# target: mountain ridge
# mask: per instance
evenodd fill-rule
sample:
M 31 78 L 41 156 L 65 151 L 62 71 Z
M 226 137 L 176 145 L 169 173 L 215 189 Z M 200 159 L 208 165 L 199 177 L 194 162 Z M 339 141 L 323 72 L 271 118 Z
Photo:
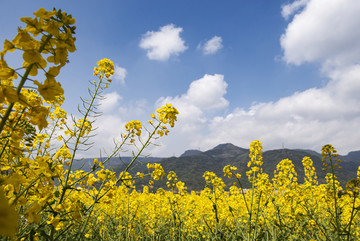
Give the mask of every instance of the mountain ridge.
M 173 170 L 177 175 L 179 180 L 185 182 L 188 189 L 198 191 L 203 189 L 206 185 L 203 175 L 206 171 L 214 172 L 217 176 L 222 177 L 225 183 L 229 186 L 236 180 L 230 180 L 224 177 L 223 171 L 223 167 L 227 165 L 236 166 L 242 177 L 241 180 L 243 187 L 250 187 L 246 173 L 249 169 L 246 164 L 249 162 L 249 149 L 238 147 L 230 143 L 218 144 L 213 148 L 206 151 L 192 150 L 188 150 L 178 157 L 170 157 L 159 160 L 166 174 Z M 300 184 L 304 179 L 304 172 L 302 163 L 302 159 L 306 156 L 311 158 L 317 173 L 319 184 L 326 183 L 325 176 L 327 172 L 322 171 L 323 166 L 321 159 L 321 154 L 311 150 L 293 149 L 282 148 L 273 150 L 263 151 L 263 171 L 269 175 L 270 181 L 273 176 L 277 165 L 282 159 L 289 159 L 293 162 L 298 178 Z M 356 177 L 356 173 L 357 169 L 360 164 L 360 160 L 351 160 L 349 156 L 342 156 L 343 162 L 341 163 L 342 169 L 335 170 L 335 174 L 338 178 L 342 186 L 345 186 L 346 182 Z M 146 165 L 139 165 L 130 172 L 134 175 L 137 171 L 147 173 Z M 164 180 L 155 182 L 155 188 L 162 188 L 167 189 L 165 176 Z M 148 180 L 140 180 L 138 183 L 139 186 L 147 185 Z M 120 172 L 124 167 L 118 166 L 113 170 Z M 357 150 L 350 157 L 357 156 Z
M 176 173 L 179 181 L 184 181 L 189 190 L 200 191 L 206 186 L 203 175 L 207 171 L 214 172 L 217 176 L 222 177 L 224 181 L 227 185 L 231 185 L 236 179 L 230 180 L 224 177 L 223 171 L 223 167 L 227 165 L 231 165 L 238 168 L 238 172 L 242 176 L 241 180 L 243 187 L 250 187 L 246 173 L 250 168 L 246 166 L 249 161 L 249 149 L 242 148 L 229 143 L 225 143 L 218 145 L 211 149 L 205 151 L 195 150 L 186 150 L 183 154 L 178 157 L 168 157 L 164 158 L 158 157 L 146 157 L 139 158 L 133 167 L 129 169 L 130 174 L 134 175 L 138 172 L 149 173 L 146 164 L 156 162 L 160 163 L 167 175 L 171 170 Z M 326 172 L 321 171 L 323 167 L 321 159 L 321 154 L 312 150 L 300 149 L 291 149 L 284 148 L 278 149 L 263 151 L 263 171 L 269 175 L 270 181 L 273 176 L 277 165 L 282 159 L 289 159 L 293 162 L 298 178 L 300 184 L 304 179 L 304 173 L 302 160 L 306 155 L 312 159 L 318 178 L 319 184 L 325 183 L 325 178 Z M 354 151 L 345 156 L 338 156 L 343 161 L 340 165 L 342 169 L 336 169 L 335 174 L 344 188 L 346 182 L 356 177 L 356 173 L 360 162 L 360 151 Z M 132 158 L 127 157 L 120 158 L 112 158 L 106 168 L 112 169 L 118 174 L 123 170 Z M 155 182 L 154 187 L 167 189 L 166 177 L 162 180 Z M 143 180 L 137 180 L 137 188 L 147 185 L 149 180 L 144 178 Z M 86 162 L 92 163 L 93 159 L 89 158 Z

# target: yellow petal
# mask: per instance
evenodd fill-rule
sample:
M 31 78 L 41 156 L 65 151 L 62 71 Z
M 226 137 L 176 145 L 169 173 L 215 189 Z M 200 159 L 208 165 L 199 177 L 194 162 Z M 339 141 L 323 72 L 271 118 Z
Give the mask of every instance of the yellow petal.
M 4 235 L 6 236 L 13 237 L 14 236 L 16 232 L 18 219 L 18 215 L 14 208 L 10 207 L 6 198 L 4 192 L 2 188 L 0 188 L 0 235 Z
M 46 79 L 43 85 L 37 81 L 34 81 L 34 84 L 38 85 L 38 90 L 39 92 L 45 100 L 49 101 L 53 101 L 57 99 L 55 98 L 64 94 L 64 91 L 60 83 L 53 80 Z
M 49 12 L 44 9 L 45 8 L 40 8 L 39 10 L 33 13 L 36 17 L 42 18 L 47 20 L 51 18 L 55 13 L 56 15 L 56 11 L 51 11 Z
M 16 75 L 15 71 L 7 65 L 6 61 L 3 59 L 3 55 L 1 55 L 0 64 L 0 79 L 3 80 L 16 77 L 15 75 Z
M 5 98 L 6 96 L 7 101 L 10 103 L 14 103 L 18 101 L 18 95 L 15 89 L 11 88 L 13 87 L 5 86 L 7 87 L 3 87 L 2 92 L 4 96 Z

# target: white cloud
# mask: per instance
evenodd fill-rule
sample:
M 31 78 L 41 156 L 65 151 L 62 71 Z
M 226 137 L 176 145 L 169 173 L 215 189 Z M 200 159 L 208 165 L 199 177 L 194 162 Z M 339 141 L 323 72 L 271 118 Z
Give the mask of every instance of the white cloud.
M 105 113 L 113 111 L 118 105 L 119 101 L 123 98 L 116 92 L 112 92 L 104 95 L 104 98 L 99 101 L 100 107 L 99 105 L 99 110 Z
M 209 75 L 206 74 L 201 78 L 192 82 L 189 87 L 186 93 L 175 97 L 167 97 L 159 98 L 156 104 L 156 108 L 167 103 L 172 103 L 179 111 L 178 121 L 165 141 L 161 144 L 161 148 L 157 149 L 154 153 L 158 153 L 163 156 L 168 155 L 179 154 L 187 148 L 190 148 L 196 142 L 203 137 L 204 128 L 206 129 L 211 116 L 219 111 L 223 111 L 229 104 L 227 100 L 223 97 L 226 93 L 227 84 L 224 79 L 224 76 L 219 74 Z
M 181 39 L 180 34 L 183 30 L 181 27 L 176 27 L 172 24 L 162 26 L 158 32 L 150 31 L 143 35 L 139 46 L 147 51 L 147 55 L 149 59 L 153 60 L 157 60 L 164 61 L 169 59 L 171 55 L 178 55 L 186 50 L 187 48 L 183 39 Z
M 118 110 L 118 114 L 129 121 L 134 119 L 138 119 L 145 116 L 148 116 L 152 113 L 148 113 L 149 109 L 147 100 L 145 99 L 140 99 L 133 102 L 132 100 L 131 102 L 119 107 Z
M 356 150 L 360 149 L 359 141 L 360 135 L 353 131 L 359 128 L 360 114 L 360 96 L 355 93 L 360 93 L 360 65 L 356 65 L 346 71 L 337 72 L 332 78 L 328 85 L 322 88 L 313 88 L 279 100 L 275 102 L 263 103 L 254 105 L 248 110 L 238 108 L 228 115 L 223 117 L 221 116 L 213 119 L 210 125 L 210 134 L 199 142 L 206 146 L 213 146 L 219 143 L 227 142 L 231 142 L 244 147 L 248 146 L 251 140 L 260 139 L 264 144 L 267 149 L 274 148 L 281 148 L 283 144 L 289 148 L 308 148 L 320 151 L 322 145 L 331 143 L 344 154 L 352 150 Z
M 325 70 L 335 67 L 344 66 L 360 61 L 360 31 L 356 31 L 360 25 L 360 1 L 356 0 L 310 0 L 302 12 L 298 13 L 288 26 L 285 33 L 281 37 L 281 45 L 284 50 L 284 60 L 288 63 L 299 65 L 305 62 L 318 62 L 322 64 Z
M 222 38 L 218 36 L 214 36 L 213 38 L 207 41 L 204 45 L 200 44 L 198 45 L 198 49 L 201 49 L 205 55 L 215 54 L 218 51 L 223 47 L 222 42 Z
M 117 65 L 115 65 L 115 70 L 114 79 L 120 81 L 121 84 L 125 84 L 125 79 L 127 75 L 127 70 L 124 68 Z
M 206 74 L 201 78 L 192 82 L 189 87 L 186 94 L 180 96 L 172 97 L 160 98 L 157 102 L 162 105 L 167 102 L 172 103 L 177 106 L 182 113 L 180 118 L 196 120 L 202 120 L 202 114 L 207 111 L 212 111 L 226 108 L 228 106 L 229 102 L 223 97 L 226 93 L 227 84 L 224 80 L 224 76 L 219 74 L 210 75 Z
M 113 150 L 114 146 L 114 140 L 119 141 L 121 140 L 121 133 L 124 132 L 124 126 L 127 122 L 116 113 L 112 113 L 114 114 L 109 114 L 103 115 L 97 119 L 95 123 L 96 132 L 96 138 L 94 138 L 96 141 L 94 146 L 90 151 L 89 155 L 93 157 L 99 157 L 99 152 L 104 150 L 108 153 Z
M 104 113 L 97 118 L 93 126 L 96 135 L 97 136 L 90 140 L 95 142 L 94 147 L 87 151 L 83 156 L 92 157 L 99 157 L 99 150 L 109 153 L 114 149 L 114 141 L 118 142 L 121 141 L 121 133 L 126 133 L 125 124 L 132 120 L 139 120 L 145 123 L 150 119 L 151 109 L 145 99 L 141 99 L 134 102 L 119 101 L 123 98 L 115 92 L 112 92 L 105 95 L 102 101 L 101 99 L 99 109 Z M 131 149 L 135 151 L 131 146 L 127 146 L 121 151 L 130 151 L 121 153 L 122 156 L 131 156 Z M 146 131 L 144 131 L 145 135 Z
M 208 110 L 209 109 L 221 109 L 227 107 L 229 103 L 223 96 L 226 94 L 227 83 L 224 80 L 224 76 L 219 74 L 211 75 L 206 74 L 203 78 L 196 80 L 191 83 L 186 95 L 182 97 L 188 102 L 202 109 Z
M 282 13 L 281 11 L 282 16 L 286 19 L 289 19 L 289 17 L 298 11 L 306 5 L 310 0 L 296 0 L 292 3 L 290 3 L 282 6 Z
M 241 147 L 248 148 L 251 141 L 258 139 L 263 142 L 264 149 L 295 148 L 313 149 L 320 152 L 323 145 L 330 143 L 334 145 L 341 154 L 345 154 L 350 151 L 360 149 L 360 133 L 354 130 L 359 129 L 360 117 L 360 95 L 360 65 L 354 65 L 348 69 L 336 71 L 330 74 L 330 80 L 327 85 L 321 88 L 312 88 L 272 102 L 254 104 L 248 109 L 237 108 L 233 111 L 225 115 L 218 111 L 214 116 L 203 108 L 199 108 L 201 102 L 188 100 L 197 98 L 191 98 L 189 93 L 192 87 L 184 94 L 173 98 L 169 97 L 159 100 L 161 104 L 169 102 L 179 109 L 179 117 L 174 129 L 163 142 L 161 148 L 155 151 L 156 154 L 168 156 L 175 154 L 179 155 L 186 149 L 196 149 L 207 150 L 221 143 L 230 142 Z

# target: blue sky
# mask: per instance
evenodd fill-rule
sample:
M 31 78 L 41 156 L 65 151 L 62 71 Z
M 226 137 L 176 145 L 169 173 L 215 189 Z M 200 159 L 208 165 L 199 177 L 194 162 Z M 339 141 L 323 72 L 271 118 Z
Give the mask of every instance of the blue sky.
M 63 69 L 59 79 L 65 91 L 65 110 L 76 115 L 76 106 L 80 101 L 79 96 L 87 96 L 88 80 L 92 78 L 92 70 L 98 60 L 104 58 L 110 58 L 117 66 L 117 76 L 106 93 L 108 99 L 102 102 L 103 117 L 96 123 L 99 127 L 96 139 L 97 146 L 84 155 L 96 156 L 100 147 L 109 147 L 113 141 L 109 136 L 118 137 L 124 124 L 133 118 L 146 122 L 153 111 L 165 102 L 172 102 L 180 111 L 179 122 L 169 136 L 159 141 L 160 147 L 149 150 L 154 156 L 179 155 L 187 149 L 207 150 L 219 144 L 228 142 L 247 148 L 252 140 L 258 139 L 263 142 L 264 149 L 295 148 L 306 148 L 320 151 L 322 145 L 331 143 L 343 154 L 360 148 L 360 98 L 360 30 L 360 2 L 356 0 L 286 0 L 172 1 L 166 0 L 140 1 L 78 1 L 2 0 L 1 30 L 1 41 L 15 37 L 17 26 L 24 26 L 18 19 L 23 16 L 29 16 L 40 7 L 61 9 L 76 17 L 76 52 L 70 55 L 70 63 Z M 16 66 L 18 55 L 6 56 L 8 62 Z

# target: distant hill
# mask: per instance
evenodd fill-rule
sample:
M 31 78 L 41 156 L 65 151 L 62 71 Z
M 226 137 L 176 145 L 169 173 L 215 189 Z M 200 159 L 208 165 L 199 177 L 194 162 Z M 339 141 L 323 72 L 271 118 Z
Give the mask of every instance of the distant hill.
M 348 155 L 343 157 L 348 161 L 351 161 L 360 162 L 360 151 L 354 151 L 350 152 L 347 154 Z
M 104 165 L 105 167 L 109 169 L 113 169 L 130 163 L 132 159 L 132 157 L 120 157 L 122 158 L 116 157 L 111 157 Z M 94 162 L 94 158 L 83 158 L 85 159 L 75 160 L 73 164 L 73 170 L 79 170 L 90 171 L 92 167 Z M 137 166 L 143 163 L 148 163 L 159 162 L 164 158 L 154 157 L 139 157 L 136 162 Z M 98 158 L 98 161 L 104 162 L 107 158 Z
M 297 151 L 308 153 L 310 155 L 319 157 L 320 159 L 322 158 L 321 154 L 315 151 L 307 149 L 294 149 Z
M 184 152 L 181 156 L 181 157 L 195 155 L 196 154 L 203 153 L 199 150 L 195 150 L 191 149 L 193 150 L 188 150 Z
M 246 174 L 249 169 L 247 166 L 249 159 L 249 149 L 238 147 L 230 143 L 221 144 L 207 151 L 202 152 L 198 150 L 191 150 L 185 151 L 180 157 L 158 158 L 142 158 L 128 171 L 133 174 L 138 172 L 149 173 L 145 163 L 150 162 L 156 162 L 161 163 L 166 173 L 173 170 L 177 175 L 179 180 L 184 182 L 189 190 L 202 190 L 206 184 L 202 175 L 207 171 L 213 171 L 217 176 L 222 177 L 226 184 L 230 184 L 236 180 L 234 179 L 229 180 L 223 173 L 223 167 L 227 165 L 232 165 L 237 167 L 239 172 L 242 176 L 241 180 L 243 187 L 249 187 L 249 183 Z M 272 179 L 277 165 L 280 161 L 287 158 L 292 160 L 298 175 L 299 184 L 304 181 L 304 172 L 302 162 L 303 157 L 307 156 L 312 159 L 317 173 L 319 183 L 325 183 L 325 176 L 327 172 L 322 171 L 321 155 L 315 151 L 298 149 L 294 150 L 290 149 L 280 149 L 276 150 L 271 150 L 263 152 L 263 171 L 267 173 Z M 357 169 L 360 164 L 360 151 L 354 151 L 345 156 L 340 156 L 343 161 L 341 164 L 342 169 L 336 169 L 335 175 L 339 178 L 340 183 L 344 186 L 350 179 L 356 178 L 356 173 Z M 131 159 L 124 157 L 122 163 L 119 158 L 112 160 L 109 164 L 111 168 L 119 174 Z M 155 182 L 155 188 L 161 187 L 166 189 L 166 176 L 164 180 Z M 147 185 L 148 179 L 136 181 L 140 189 L 143 185 Z

